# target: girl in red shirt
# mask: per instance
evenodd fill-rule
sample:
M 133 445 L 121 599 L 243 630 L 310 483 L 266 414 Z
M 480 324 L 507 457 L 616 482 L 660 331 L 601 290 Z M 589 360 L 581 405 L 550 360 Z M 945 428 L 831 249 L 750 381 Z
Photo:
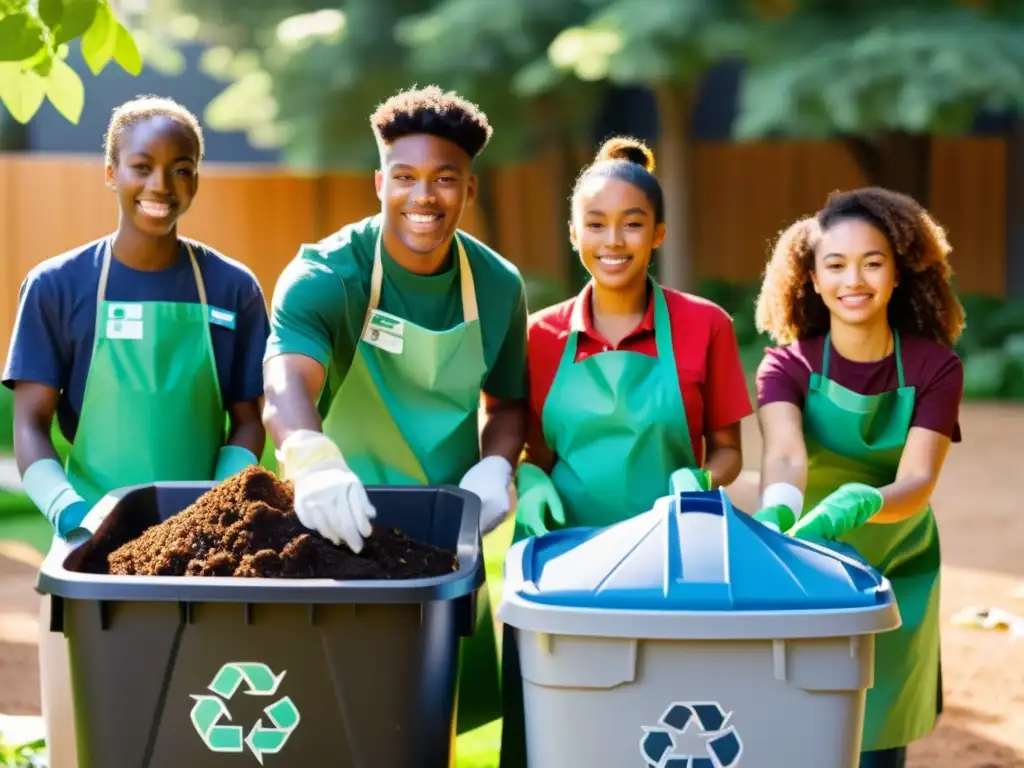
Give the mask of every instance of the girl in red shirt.
M 781 235 L 767 268 L 757 307 L 757 325 L 784 346 L 769 350 L 757 373 L 759 419 L 764 439 L 762 466 L 762 509 L 755 515 L 800 538 L 846 542 L 891 581 L 904 623 L 899 629 L 876 637 L 874 685 L 868 690 L 860 768 L 902 768 L 906 762 L 906 746 L 930 732 L 942 707 L 939 655 L 939 539 L 930 499 L 951 442 L 959 441 L 958 413 L 963 387 L 963 367 L 952 347 L 964 326 L 964 312 L 952 289 L 948 242 L 942 227 L 913 199 L 887 190 L 872 188 L 832 195 L 818 215 L 798 221 Z
M 740 420 L 753 412 L 730 316 L 715 303 L 658 285 L 648 274 L 653 252 L 664 240 L 666 223 L 661 185 L 653 174 L 654 154 L 634 139 L 614 138 L 605 143 L 593 164 L 583 171 L 574 190 L 570 238 L 591 278 L 578 296 L 532 315 L 528 332 L 531 416 L 524 465 L 520 470 L 519 537 L 565 526 L 610 525 L 650 509 L 656 499 L 668 493 L 669 477 L 680 468 L 700 476 L 692 483 L 709 489 L 731 483 L 741 471 Z M 537 482 L 555 487 L 561 514 L 554 518 L 546 504 L 531 504 Z
M 740 421 L 753 412 L 730 316 L 714 303 L 661 286 L 647 274 L 654 250 L 662 244 L 666 227 L 663 195 L 650 149 L 634 139 L 616 138 L 604 143 L 594 163 L 583 171 L 573 193 L 570 238 L 592 279 L 577 297 L 534 314 L 529 321 L 528 353 L 531 412 L 525 454 L 517 479 L 517 494 L 516 539 L 568 526 L 607 526 L 648 511 L 659 497 L 667 495 L 672 475 L 692 490 L 727 485 L 737 477 L 742 467 Z M 516 768 L 525 764 L 521 684 L 514 638 L 506 627 L 503 657 L 505 705 L 501 767 Z

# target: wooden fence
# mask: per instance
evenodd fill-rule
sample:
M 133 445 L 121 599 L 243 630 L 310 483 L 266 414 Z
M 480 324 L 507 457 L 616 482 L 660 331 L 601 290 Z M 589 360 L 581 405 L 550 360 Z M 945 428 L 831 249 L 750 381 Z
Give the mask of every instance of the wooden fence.
M 860 186 L 865 182 L 841 143 L 755 143 L 751 144 L 702 143 L 694 151 L 696 217 L 694 239 L 697 275 L 740 282 L 758 279 L 772 238 L 795 217 L 817 210 L 830 190 Z M 181 230 L 248 264 L 260 280 L 269 301 L 277 276 L 302 243 L 314 241 L 346 224 L 379 210 L 370 174 L 301 177 L 276 169 L 212 165 L 204 167 L 199 195 Z M 0 342 L 5 350 L 15 315 L 19 287 L 28 269 L 42 260 L 115 229 L 117 211 L 114 196 L 103 186 L 101 160 L 92 157 L 0 155 Z M 955 247 L 954 264 L 962 290 L 1003 295 L 1005 279 L 1005 145 L 1001 139 L 936 140 L 933 151 L 932 210 L 949 231 Z M 577 167 L 550 156 L 498 170 L 492 177 L 494 219 L 486 227 L 478 208 L 472 208 L 463 228 L 489 242 L 527 273 L 557 278 L 565 273 L 565 199 Z

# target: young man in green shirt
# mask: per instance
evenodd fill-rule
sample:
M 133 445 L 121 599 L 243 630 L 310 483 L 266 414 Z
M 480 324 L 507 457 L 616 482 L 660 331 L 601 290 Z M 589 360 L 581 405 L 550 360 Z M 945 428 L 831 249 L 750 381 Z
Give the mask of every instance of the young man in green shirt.
M 524 443 L 526 406 L 526 301 L 523 281 L 516 267 L 457 227 L 465 209 L 475 198 L 477 183 L 471 164 L 490 139 L 491 126 L 477 107 L 454 94 L 430 87 L 401 93 L 384 102 L 371 117 L 382 164 L 374 176 L 382 213 L 348 226 L 315 245 L 304 245 L 278 281 L 272 303 L 271 334 L 265 360 L 266 424 L 278 450 L 283 476 L 295 481 L 295 509 L 303 524 L 359 552 L 376 516 L 363 484 L 457 484 L 481 497 L 481 533 L 490 532 L 507 517 L 512 471 Z M 463 679 L 494 680 L 489 716 L 469 703 L 483 694 L 478 690 L 460 692 L 460 732 L 498 716 L 496 651 L 488 599 L 483 594 L 472 656 L 484 645 L 490 671 L 468 673 L 469 659 L 464 659 Z M 483 425 L 478 422 L 482 394 Z

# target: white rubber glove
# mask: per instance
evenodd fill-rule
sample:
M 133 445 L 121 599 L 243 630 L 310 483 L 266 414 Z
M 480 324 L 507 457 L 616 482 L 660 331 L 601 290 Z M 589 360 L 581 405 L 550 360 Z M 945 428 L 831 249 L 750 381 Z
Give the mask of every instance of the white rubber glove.
M 512 478 L 512 467 L 507 460 L 499 456 L 488 456 L 469 469 L 460 482 L 459 487 L 477 495 L 481 501 L 480 528 L 482 536 L 488 534 L 504 522 L 510 508 L 509 486 Z
M 293 480 L 295 487 L 295 511 L 301 523 L 337 545 L 343 542 L 356 554 L 362 550 L 364 541 L 372 532 L 370 520 L 376 517 L 376 510 L 370 502 L 363 485 L 355 473 L 348 467 L 340 451 L 332 440 L 321 433 L 310 430 L 299 430 L 285 440 L 276 455 L 282 467 L 284 479 Z

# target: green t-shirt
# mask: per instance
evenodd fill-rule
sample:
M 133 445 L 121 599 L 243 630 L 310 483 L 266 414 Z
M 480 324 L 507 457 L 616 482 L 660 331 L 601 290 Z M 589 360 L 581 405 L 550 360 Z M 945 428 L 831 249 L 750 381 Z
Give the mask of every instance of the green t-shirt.
M 379 214 L 347 226 L 317 244 L 305 244 L 281 274 L 272 298 L 271 329 L 265 359 L 284 353 L 302 354 L 318 361 L 329 373 L 319 408 L 324 413 L 353 359 L 369 302 L 369 289 L 375 246 L 383 218 Z M 497 399 L 518 399 L 526 396 L 526 332 L 527 310 L 524 282 L 517 268 L 474 237 L 458 231 L 474 278 L 487 372 L 481 390 Z M 459 260 L 452 257 L 449 270 L 436 275 L 417 275 L 399 266 L 381 245 L 383 276 L 379 309 L 433 331 L 445 331 L 463 322 Z

